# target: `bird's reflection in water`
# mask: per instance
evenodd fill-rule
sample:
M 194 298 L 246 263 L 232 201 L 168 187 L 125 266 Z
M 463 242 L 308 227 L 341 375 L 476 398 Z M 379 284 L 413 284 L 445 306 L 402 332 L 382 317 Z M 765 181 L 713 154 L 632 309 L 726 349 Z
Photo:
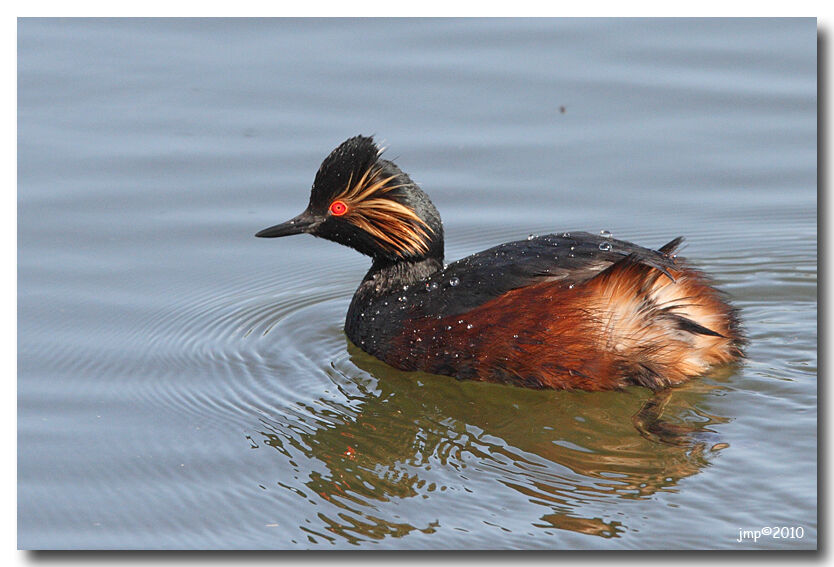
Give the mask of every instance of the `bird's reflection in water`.
M 279 485 L 314 503 L 329 502 L 336 513 L 318 513 L 319 528 L 303 527 L 311 541 L 344 539 L 350 542 L 401 536 L 418 530 L 430 534 L 445 523 L 438 515 L 416 518 L 381 512 L 386 503 L 399 499 L 443 497 L 464 492 L 475 494 L 485 509 L 500 508 L 519 494 L 544 509 L 538 517 L 519 517 L 512 512 L 483 518 L 484 523 L 501 527 L 503 522 L 525 522 L 528 527 L 565 530 L 614 538 L 628 527 L 605 516 L 612 499 L 642 499 L 662 491 L 673 491 L 680 480 L 700 472 L 726 443 L 720 443 L 711 427 L 729 420 L 699 409 L 716 383 L 703 380 L 654 394 L 639 387 L 620 392 L 573 392 L 528 390 L 510 386 L 458 381 L 449 378 L 396 371 L 349 345 L 350 359 L 334 363 L 332 378 L 342 395 L 342 401 L 322 400 L 317 405 L 285 409 L 271 418 L 263 418 L 250 437 L 254 445 L 265 444 L 283 453 L 298 473 L 294 485 L 279 479 Z M 307 464 L 298 466 L 303 454 Z

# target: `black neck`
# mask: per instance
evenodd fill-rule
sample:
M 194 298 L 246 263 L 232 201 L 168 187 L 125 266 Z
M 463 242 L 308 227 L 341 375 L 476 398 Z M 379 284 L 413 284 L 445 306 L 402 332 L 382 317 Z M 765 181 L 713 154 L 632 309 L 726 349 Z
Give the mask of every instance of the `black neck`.
M 442 258 L 431 257 L 413 261 L 409 260 L 388 261 L 376 259 L 355 293 L 346 317 L 345 330 L 350 340 L 368 352 L 376 353 L 380 347 L 380 341 L 385 342 L 385 326 L 375 322 L 375 314 L 379 314 L 383 304 L 394 304 L 394 294 L 402 295 L 407 288 L 414 286 L 425 285 L 425 280 L 432 274 L 443 268 Z M 394 310 L 388 317 L 394 317 L 403 312 Z
M 395 293 L 402 293 L 407 286 L 421 285 L 432 274 L 443 268 L 442 261 L 436 258 L 426 258 L 419 260 L 401 260 L 392 262 L 376 259 L 356 291 L 348 313 L 348 319 L 355 315 L 357 310 L 361 310 L 367 308 L 377 300 Z
M 365 276 L 357 292 L 363 291 L 363 288 L 371 288 L 374 295 L 381 295 L 396 289 L 400 289 L 404 286 L 411 286 L 424 280 L 443 267 L 442 258 L 425 258 L 418 260 L 406 260 L 390 261 L 382 259 L 375 259 L 370 269 Z

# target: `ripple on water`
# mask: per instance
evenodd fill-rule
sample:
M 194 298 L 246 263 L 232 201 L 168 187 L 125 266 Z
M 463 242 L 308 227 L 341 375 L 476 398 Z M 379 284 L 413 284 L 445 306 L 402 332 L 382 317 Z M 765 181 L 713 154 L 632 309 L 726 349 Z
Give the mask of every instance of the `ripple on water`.
M 154 368 L 166 368 L 164 375 L 153 376 L 153 388 L 143 387 L 141 393 L 182 411 L 208 416 L 218 420 L 231 418 L 247 424 L 254 409 L 281 407 L 291 400 L 312 400 L 331 383 L 319 362 L 336 358 L 344 346 L 342 323 L 346 302 L 344 291 L 335 286 L 318 286 L 302 290 L 283 279 L 280 285 L 273 278 L 247 279 L 233 282 L 222 289 L 186 297 L 185 301 L 157 312 L 138 333 L 149 336 L 146 355 L 152 358 Z

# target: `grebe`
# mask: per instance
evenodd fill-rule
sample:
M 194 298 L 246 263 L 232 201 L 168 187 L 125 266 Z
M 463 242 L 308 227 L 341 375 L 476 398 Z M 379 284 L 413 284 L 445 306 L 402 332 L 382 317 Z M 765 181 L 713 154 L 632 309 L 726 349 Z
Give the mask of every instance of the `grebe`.
M 635 384 L 657 390 L 705 373 L 711 367 L 742 358 L 744 341 L 737 312 L 704 274 L 674 255 L 683 238 L 676 238 L 656 251 L 610 237 L 580 232 L 551 234 L 502 244 L 444 266 L 444 235 L 440 215 L 428 197 L 395 163 L 382 158 L 380 150 L 371 137 L 357 136 L 344 141 L 323 162 L 316 175 L 307 209 L 292 220 L 260 231 L 255 236 L 268 238 L 307 233 L 345 245 L 371 257 L 372 265 L 359 286 L 347 312 L 345 332 L 353 344 L 397 369 L 538 388 L 608 390 Z

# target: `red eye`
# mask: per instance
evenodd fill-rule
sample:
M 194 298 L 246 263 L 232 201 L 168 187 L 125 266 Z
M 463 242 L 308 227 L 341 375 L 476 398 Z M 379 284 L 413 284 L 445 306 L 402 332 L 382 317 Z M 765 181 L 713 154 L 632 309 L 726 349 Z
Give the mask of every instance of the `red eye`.
M 336 216 L 341 216 L 345 214 L 348 209 L 346 204 L 340 200 L 336 200 L 330 205 L 329 209 L 330 213 Z

